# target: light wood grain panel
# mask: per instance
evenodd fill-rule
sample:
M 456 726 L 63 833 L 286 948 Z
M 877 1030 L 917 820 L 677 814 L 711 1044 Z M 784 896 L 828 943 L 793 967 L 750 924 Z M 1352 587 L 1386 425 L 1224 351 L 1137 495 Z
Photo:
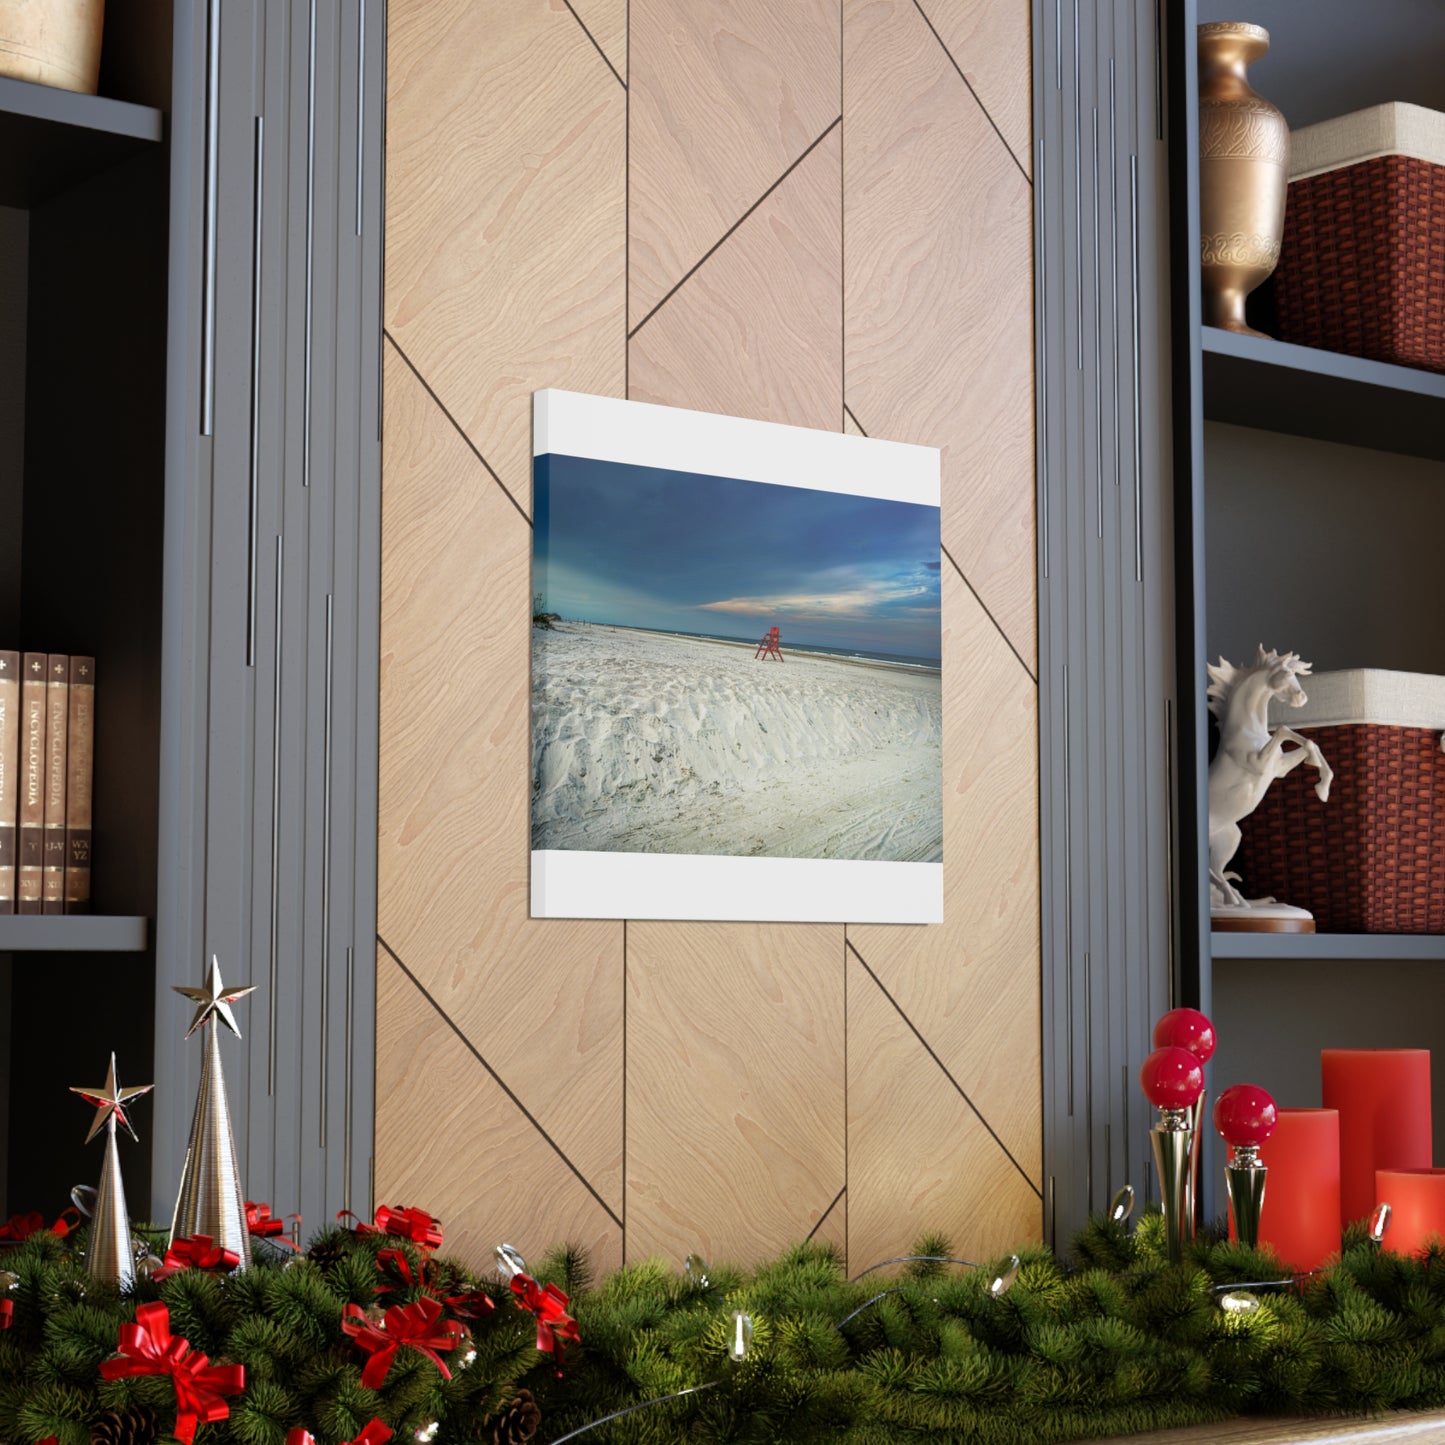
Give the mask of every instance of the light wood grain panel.
M 847 1199 L 846 1191 L 822 1221 L 813 1236 L 815 1241 L 831 1245 L 835 1249 L 846 1268 L 847 1262 Z
M 573 9 L 623 81 L 627 79 L 627 0 L 571 0 Z
M 856 422 L 852 416 L 845 412 L 844 419 L 843 431 L 848 434 L 855 435 L 864 435 L 862 428 L 858 426 Z
M 379 933 L 616 1211 L 622 1192 L 622 926 L 615 922 L 532 921 L 528 916 L 529 684 L 531 530 L 389 344 L 386 350 L 379 805 Z M 378 1020 L 378 1091 L 384 1093 L 395 1069 L 411 1067 L 384 1014 Z
M 756 1260 L 807 1236 L 837 1194 L 845 1170 L 842 928 L 812 925 L 654 924 L 633 922 L 628 929 L 627 1248 L 629 1260 L 655 1253 L 679 1260 L 696 1249 L 708 1258 Z
M 1036 1184 L 1041 1184 L 1040 1007 L 1037 738 L 1037 689 L 967 586 L 946 561 L 943 568 L 944 638 L 944 924 L 922 930 L 850 925 L 850 940 Z
M 530 393 L 544 385 L 621 396 L 625 385 L 625 95 L 562 0 L 392 0 L 389 15 L 386 310 L 388 329 L 524 507 L 530 495 Z
M 447 1252 L 479 1268 L 490 1266 L 496 1244 L 505 1240 L 532 1259 L 563 1240 L 583 1245 L 598 1270 L 616 1269 L 621 1263 L 621 1230 L 482 1067 L 385 951 L 377 950 L 377 1018 L 385 1023 L 388 1078 L 377 1082 L 375 1176 L 377 1202 L 422 1206 L 443 1220 Z
M 922 8 L 1024 172 L 1031 172 L 1031 8 L 1029 0 L 920 0 Z
M 805 151 L 839 114 L 839 0 L 631 0 L 630 326 L 635 327 Z
M 631 398 L 834 430 L 840 419 L 842 349 L 840 193 L 841 181 L 840 131 L 836 128 L 635 335 L 630 344 L 630 392 Z
M 964 1257 L 987 1262 L 1022 1242 L 1041 1238 L 1041 1199 L 1012 1165 L 862 966 L 851 956 L 848 963 L 848 1203 L 849 1269 L 856 1273 L 872 1264 L 908 1252 L 924 1231 L 942 1231 Z
M 943 527 L 945 544 L 1023 656 L 1033 664 L 1036 642 L 1033 452 L 1031 223 L 1029 187 L 911 0 L 845 0 L 845 234 L 846 396 L 860 423 L 871 435 L 940 446 L 944 455 Z

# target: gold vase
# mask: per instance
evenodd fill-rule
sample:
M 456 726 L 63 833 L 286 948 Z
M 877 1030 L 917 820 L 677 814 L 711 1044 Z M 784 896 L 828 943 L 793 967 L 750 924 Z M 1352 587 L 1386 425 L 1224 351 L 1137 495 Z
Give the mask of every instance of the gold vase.
M 1247 66 L 1267 53 L 1270 37 L 1263 27 L 1241 22 L 1217 22 L 1198 26 L 1199 89 L 1201 260 L 1204 324 L 1260 336 L 1245 320 L 1245 298 L 1271 274 L 1277 264 L 1282 237 L 1288 177 L 1289 129 L 1281 111 L 1250 88 Z

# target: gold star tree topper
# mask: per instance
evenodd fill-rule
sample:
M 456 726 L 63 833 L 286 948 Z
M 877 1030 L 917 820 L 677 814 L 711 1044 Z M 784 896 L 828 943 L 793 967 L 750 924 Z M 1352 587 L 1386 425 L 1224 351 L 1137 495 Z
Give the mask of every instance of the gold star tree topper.
M 105 1084 L 97 1088 L 71 1086 L 71 1090 L 98 1108 L 85 1142 L 89 1143 L 111 1118 L 125 1128 L 134 1140 L 139 1139 L 124 1109 L 129 1100 L 152 1091 L 153 1085 L 122 1087 L 117 1082 L 115 1056 L 112 1052 Z
M 215 1014 L 239 1039 L 240 1032 L 229 1006 L 256 989 L 253 985 L 226 988 L 223 984 L 217 956 L 213 954 L 205 986 L 198 988 L 172 986 L 175 991 L 197 1003 L 198 1008 L 185 1037 L 188 1038 Z

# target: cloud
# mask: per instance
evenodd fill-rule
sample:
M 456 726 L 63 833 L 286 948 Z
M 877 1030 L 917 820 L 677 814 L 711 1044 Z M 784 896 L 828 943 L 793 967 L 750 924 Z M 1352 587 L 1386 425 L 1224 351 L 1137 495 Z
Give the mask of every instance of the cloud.
M 927 571 L 938 572 L 941 570 L 941 561 L 926 561 L 922 564 Z
M 698 604 L 701 610 L 754 616 L 765 615 L 815 619 L 832 618 L 878 618 L 898 612 L 936 611 L 937 604 L 922 609 L 903 605 L 935 594 L 936 586 L 901 580 L 895 581 L 857 581 L 850 587 L 837 590 L 734 597 Z

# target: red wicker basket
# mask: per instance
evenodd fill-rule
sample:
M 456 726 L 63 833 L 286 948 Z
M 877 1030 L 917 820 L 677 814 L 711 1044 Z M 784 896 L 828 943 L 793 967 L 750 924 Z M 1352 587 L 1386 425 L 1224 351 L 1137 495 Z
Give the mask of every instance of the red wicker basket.
M 1436 371 L 1445 371 L 1445 166 L 1404 155 L 1385 155 L 1290 182 L 1280 261 L 1275 276 L 1278 334 L 1281 340 Z
M 1271 787 L 1258 811 L 1242 822 L 1243 842 L 1230 867 L 1240 875 L 1246 896 L 1270 895 L 1313 912 L 1320 932 L 1399 933 L 1445 933 L 1445 761 L 1439 729 L 1355 723 L 1296 729 L 1318 744 L 1336 773 L 1328 802 L 1321 804 L 1314 793 L 1316 773 L 1303 765 Z

